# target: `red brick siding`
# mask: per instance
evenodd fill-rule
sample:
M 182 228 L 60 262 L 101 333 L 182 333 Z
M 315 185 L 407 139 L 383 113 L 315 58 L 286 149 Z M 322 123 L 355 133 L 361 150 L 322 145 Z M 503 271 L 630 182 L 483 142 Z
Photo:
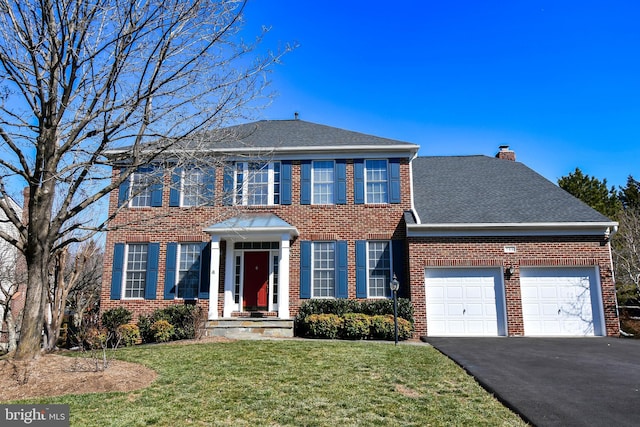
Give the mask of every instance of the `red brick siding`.
M 412 255 L 410 265 L 411 298 L 415 309 L 416 327 L 416 336 L 428 335 L 428 325 L 426 320 L 425 267 L 445 267 L 476 266 L 480 267 L 515 266 L 515 273 L 508 278 L 505 275 L 505 284 L 508 336 L 524 335 L 520 289 L 520 267 L 531 266 L 599 266 L 606 329 L 607 335 L 616 336 L 620 333 L 616 307 L 615 287 L 612 278 L 609 247 L 602 236 L 542 237 L 534 237 L 445 237 L 409 238 L 409 250 Z M 504 246 L 515 246 L 518 252 L 511 254 L 504 253 Z
M 292 242 L 290 254 L 290 300 L 291 316 L 295 315 L 302 301 L 299 297 L 300 257 L 299 240 L 317 240 L 324 239 L 348 241 L 349 260 L 355 259 L 355 241 L 362 239 L 405 239 L 403 212 L 410 209 L 409 166 L 406 159 L 401 162 L 401 203 L 381 205 L 354 205 L 353 161 L 347 161 L 347 204 L 323 206 L 317 205 L 300 205 L 300 162 L 292 162 L 292 204 L 263 207 L 238 207 L 222 206 L 219 199 L 222 194 L 223 171 L 219 167 L 216 172 L 216 205 L 212 207 L 186 208 L 169 207 L 169 175 L 165 176 L 165 183 L 163 195 L 163 207 L 124 209 L 118 213 L 111 224 L 115 229 L 107 234 L 101 302 L 101 310 L 123 306 L 138 314 L 151 312 L 155 309 L 177 303 L 176 301 L 163 299 L 166 244 L 170 242 L 209 241 L 209 236 L 201 229 L 244 212 L 256 212 L 273 213 L 298 229 L 300 236 Z M 158 285 L 155 300 L 110 300 L 110 294 L 114 243 L 126 243 L 130 242 L 160 242 Z M 218 315 L 223 315 L 224 285 L 225 247 L 222 241 L 218 306 Z M 355 298 L 355 265 L 350 262 L 348 274 L 349 298 Z M 118 195 L 115 190 L 110 196 L 109 212 L 113 213 L 117 209 Z M 208 300 L 198 301 L 208 310 Z

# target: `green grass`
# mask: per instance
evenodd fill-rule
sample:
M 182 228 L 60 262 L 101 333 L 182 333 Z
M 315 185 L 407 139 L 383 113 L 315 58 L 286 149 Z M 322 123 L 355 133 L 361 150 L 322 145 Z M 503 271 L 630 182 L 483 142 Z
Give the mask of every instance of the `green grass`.
M 157 371 L 159 376 L 149 388 L 127 393 L 88 394 L 31 400 L 30 403 L 64 403 L 70 405 L 71 424 L 75 426 L 183 426 L 187 425 L 252 426 L 422 426 L 435 425 L 476 426 L 525 425 L 520 419 L 503 406 L 452 362 L 429 346 L 395 345 L 379 343 L 321 341 L 283 341 L 243 341 L 189 345 L 152 345 L 118 350 L 118 358 L 143 364 Z

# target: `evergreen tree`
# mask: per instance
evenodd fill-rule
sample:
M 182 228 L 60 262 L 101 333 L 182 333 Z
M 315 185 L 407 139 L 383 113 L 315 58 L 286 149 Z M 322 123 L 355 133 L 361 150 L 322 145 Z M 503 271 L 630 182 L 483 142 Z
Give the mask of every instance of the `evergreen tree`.
M 558 181 L 558 185 L 565 190 L 609 218 L 617 218 L 622 209 L 622 204 L 614 187 L 608 188 L 606 178 L 601 181 L 596 178 L 585 174 L 577 167 L 575 171 L 567 176 L 561 177 Z

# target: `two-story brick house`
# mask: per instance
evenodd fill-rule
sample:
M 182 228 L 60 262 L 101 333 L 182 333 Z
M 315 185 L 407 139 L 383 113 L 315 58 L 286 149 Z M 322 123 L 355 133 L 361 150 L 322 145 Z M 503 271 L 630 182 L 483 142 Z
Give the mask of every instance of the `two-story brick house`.
M 514 160 L 484 157 L 442 158 L 417 157 L 418 145 L 295 120 L 253 122 L 226 130 L 227 140 L 211 133 L 211 144 L 198 145 L 204 155 L 224 160 L 216 167 L 183 167 L 165 171 L 160 182 L 145 187 L 149 175 L 162 173 L 161 164 L 138 170 L 110 197 L 110 210 L 117 228 L 107 234 L 101 310 L 123 305 L 140 315 L 171 304 L 196 303 L 203 307 L 212 321 L 236 320 L 258 313 L 269 318 L 291 319 L 304 301 L 313 298 L 389 298 L 389 282 L 395 273 L 401 284 L 400 294 L 411 298 L 416 308 L 416 335 L 618 334 L 608 237 L 615 224 Z M 550 282 L 556 294 L 554 302 L 561 312 L 554 318 L 529 314 L 539 308 L 548 311 Z M 539 200 L 549 200 L 564 215 L 546 218 Z M 582 304 L 579 316 L 567 310 L 567 300 Z M 547 187 L 536 191 L 529 207 L 527 193 L 539 187 L 543 181 Z M 588 302 L 574 292 L 587 286 Z M 539 213 L 531 218 L 517 216 L 530 211 Z M 514 157 L 507 149 L 498 157 Z M 507 213 L 493 218 L 492 211 Z M 518 191 L 517 198 L 504 193 Z M 545 297 L 536 299 L 539 290 Z

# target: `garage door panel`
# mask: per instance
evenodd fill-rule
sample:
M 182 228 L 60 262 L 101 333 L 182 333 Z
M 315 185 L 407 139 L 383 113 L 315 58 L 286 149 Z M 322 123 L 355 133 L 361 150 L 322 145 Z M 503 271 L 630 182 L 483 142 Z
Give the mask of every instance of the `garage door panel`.
M 520 281 L 523 311 L 524 335 L 546 335 L 573 336 L 594 335 L 597 329 L 599 335 L 602 328 L 600 322 L 601 305 L 594 267 L 550 267 L 546 268 L 522 268 Z
M 426 269 L 425 274 L 426 297 L 427 303 L 427 327 L 430 336 L 497 336 L 499 330 L 502 334 L 506 329 L 503 312 L 500 316 L 502 324 L 498 325 L 498 318 L 496 300 L 496 287 L 500 288 L 499 297 L 504 299 L 500 269 Z M 504 301 L 499 305 L 504 311 Z

